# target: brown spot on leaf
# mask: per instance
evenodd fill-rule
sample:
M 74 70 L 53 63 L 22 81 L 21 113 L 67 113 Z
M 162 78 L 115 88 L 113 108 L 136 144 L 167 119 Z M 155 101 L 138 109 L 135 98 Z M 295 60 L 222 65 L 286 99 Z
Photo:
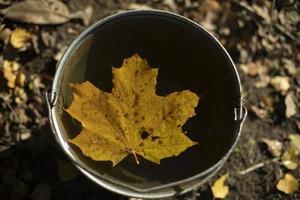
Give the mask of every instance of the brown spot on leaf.
M 153 141 L 155 141 L 161 137 L 156 136 L 152 136 L 151 139 Z

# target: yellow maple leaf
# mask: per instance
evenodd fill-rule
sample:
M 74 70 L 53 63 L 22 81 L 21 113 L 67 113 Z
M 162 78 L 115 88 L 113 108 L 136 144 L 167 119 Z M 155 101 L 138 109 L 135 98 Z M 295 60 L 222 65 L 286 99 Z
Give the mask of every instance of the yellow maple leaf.
M 226 198 L 227 194 L 228 196 L 229 191 L 229 187 L 224 184 L 228 176 L 228 173 L 227 173 L 222 176 L 216 181 L 215 182 L 211 188 L 211 189 L 213 193 L 214 198 L 218 198 L 222 199 Z
M 71 104 L 66 110 L 67 112 L 81 123 L 83 127 L 79 135 L 69 141 L 81 149 L 84 155 L 88 156 L 97 161 L 112 161 L 114 166 L 122 160 L 129 154 L 133 154 L 139 164 L 137 154 L 155 163 L 160 163 L 160 159 L 178 155 L 188 148 L 196 144 L 196 142 L 191 141 L 183 132 L 181 128 L 189 118 L 196 114 L 194 110 L 198 103 L 199 97 L 194 93 L 188 90 L 172 93 L 164 97 L 156 95 L 156 78 L 158 74 L 158 69 L 154 69 L 149 67 L 146 60 L 142 59 L 136 54 L 130 58 L 125 59 L 121 68 L 112 68 L 114 86 L 111 93 L 105 92 L 97 88 L 91 83 L 87 81 L 80 84 L 71 84 L 74 98 Z

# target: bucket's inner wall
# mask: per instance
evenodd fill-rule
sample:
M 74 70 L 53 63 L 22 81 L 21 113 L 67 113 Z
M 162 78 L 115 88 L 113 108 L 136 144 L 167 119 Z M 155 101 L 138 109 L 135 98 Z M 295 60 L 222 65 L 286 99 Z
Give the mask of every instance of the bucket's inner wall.
M 240 100 L 239 86 L 232 67 L 226 55 L 222 50 L 205 32 L 201 31 L 194 26 L 181 19 L 176 20 L 172 17 L 149 14 L 131 14 L 131 15 L 107 21 L 91 33 L 93 38 L 90 48 L 85 52 L 86 56 L 82 58 L 86 66 L 72 65 L 84 69 L 84 73 L 73 75 L 72 72 L 60 74 L 65 81 L 76 82 L 84 80 L 88 80 L 103 90 L 110 91 L 112 87 L 112 79 L 111 66 L 118 67 L 122 65 L 123 59 L 131 56 L 135 53 L 148 60 L 149 66 L 159 67 L 157 90 L 157 95 L 166 95 L 173 92 L 188 89 L 198 94 L 201 98 L 196 110 L 197 115 L 189 120 L 183 127 L 188 133 L 188 137 L 199 143 L 185 151 L 177 157 L 163 159 L 160 165 L 154 164 L 139 157 L 141 164 L 137 166 L 131 154 L 114 168 L 110 162 L 96 162 L 84 156 L 78 148 L 72 145 L 71 147 L 80 159 L 91 168 L 105 176 L 111 177 L 126 184 L 141 188 L 146 188 L 181 180 L 195 175 L 202 172 L 218 162 L 232 146 L 237 133 L 237 123 L 234 119 L 234 109 L 239 108 Z M 66 113 L 62 112 L 60 119 L 66 130 L 67 138 L 72 138 L 80 132 L 80 127 L 76 121 L 71 119 Z M 66 84 L 62 84 L 62 91 L 59 95 L 65 97 L 60 99 L 59 105 L 66 107 L 71 103 L 65 100 L 70 99 L 70 93 L 66 88 Z M 71 55 L 69 59 L 75 59 L 76 53 Z M 62 111 L 62 106 L 58 110 Z

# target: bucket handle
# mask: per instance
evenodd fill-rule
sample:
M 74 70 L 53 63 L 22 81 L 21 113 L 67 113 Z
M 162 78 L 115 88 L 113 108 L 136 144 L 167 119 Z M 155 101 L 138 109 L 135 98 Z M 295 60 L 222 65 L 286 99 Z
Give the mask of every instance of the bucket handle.
M 57 91 L 51 91 L 50 89 L 46 89 L 46 91 L 44 93 L 45 98 L 48 110 L 50 111 L 52 108 L 56 103 L 58 98 L 57 97 Z
M 237 109 L 235 109 L 235 115 L 237 119 L 235 120 L 238 121 L 240 127 L 241 127 L 245 120 L 248 113 L 248 112 L 245 106 L 243 105 L 242 104 L 241 110 L 239 114 L 237 113 Z

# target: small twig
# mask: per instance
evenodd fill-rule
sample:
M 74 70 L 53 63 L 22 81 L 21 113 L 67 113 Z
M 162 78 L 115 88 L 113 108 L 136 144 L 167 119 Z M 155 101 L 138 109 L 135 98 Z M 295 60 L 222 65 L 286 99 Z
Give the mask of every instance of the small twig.
M 270 13 L 271 19 L 271 24 L 273 24 L 274 20 L 274 18 L 275 6 L 276 0 L 272 0 L 271 9 Z
M 274 159 L 266 161 L 261 162 L 254 165 L 244 170 L 237 172 L 241 175 L 245 175 L 251 172 L 263 167 L 268 164 L 275 162 L 276 162 L 280 159 L 278 158 L 274 158 Z

